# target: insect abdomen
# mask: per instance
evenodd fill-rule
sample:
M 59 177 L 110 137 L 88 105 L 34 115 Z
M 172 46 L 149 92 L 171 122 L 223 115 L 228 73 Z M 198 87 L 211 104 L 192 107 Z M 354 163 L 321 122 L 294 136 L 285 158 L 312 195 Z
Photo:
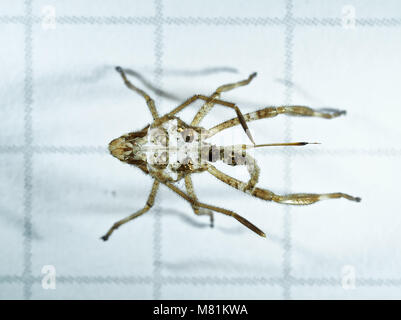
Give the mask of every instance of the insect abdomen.
M 206 160 L 210 162 L 215 162 L 220 160 L 229 165 L 235 166 L 236 165 L 241 165 L 245 164 L 246 158 L 246 149 L 236 149 L 231 146 L 229 147 L 224 147 L 212 145 L 211 146 L 203 147 L 201 156 L 203 160 Z

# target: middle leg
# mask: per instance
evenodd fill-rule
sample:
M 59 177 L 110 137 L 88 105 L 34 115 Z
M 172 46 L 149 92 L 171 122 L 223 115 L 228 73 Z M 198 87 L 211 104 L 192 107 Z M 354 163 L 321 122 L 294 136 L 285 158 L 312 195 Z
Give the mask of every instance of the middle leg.
M 210 219 L 210 226 L 213 227 L 214 225 L 214 219 L 213 212 L 209 210 L 203 209 L 205 208 L 200 208 L 193 203 L 191 203 L 193 210 L 196 215 L 209 215 Z M 195 201 L 193 202 L 198 202 L 197 196 L 196 195 L 194 191 L 192 180 L 190 175 L 186 175 L 188 176 L 185 176 L 185 184 L 187 191 L 188 195 Z
M 191 197 L 177 187 L 173 184 L 172 183 L 164 182 L 165 185 L 173 191 L 191 204 L 196 206 L 217 212 L 230 216 L 234 218 L 242 224 L 259 235 L 259 236 L 266 237 L 265 233 L 249 221 L 235 212 L 222 208 L 210 205 L 196 201 Z
M 234 83 L 223 85 L 217 88 L 214 93 L 210 96 L 209 101 L 205 103 L 195 116 L 191 124 L 197 126 L 202 120 L 210 111 L 212 108 L 214 104 L 213 100 L 219 98 L 221 93 L 224 92 L 229 91 L 238 87 L 243 86 L 244 86 L 250 83 L 253 78 L 256 77 L 257 73 L 252 73 L 247 79 Z
M 215 91 L 197 113 L 190 124 L 197 127 L 204 118 L 211 110 L 215 104 L 215 100 L 219 98 L 222 92 L 226 92 L 234 89 L 241 86 L 244 86 L 250 83 L 254 77 L 256 77 L 257 73 L 252 73 L 247 79 L 234 83 L 223 85 L 217 88 Z M 255 144 L 251 134 L 243 116 L 239 109 L 236 105 L 232 104 L 230 107 L 234 108 L 237 114 L 238 119 L 252 143 Z
M 232 103 L 218 99 L 213 99 L 213 104 L 221 105 L 233 109 L 236 113 L 238 122 L 242 127 L 249 138 L 253 144 L 255 144 L 249 129 L 246 123 L 244 116 L 238 107 L 238 106 Z M 186 100 L 185 102 L 178 106 L 170 112 L 161 117 L 157 119 L 155 123 L 161 123 L 166 120 L 169 116 L 173 116 L 187 107 L 197 100 L 200 99 L 206 101 L 205 105 L 206 104 L 211 102 L 211 98 L 206 96 L 197 94 Z M 202 105 L 201 109 L 204 107 Z M 190 124 L 193 125 L 195 124 Z

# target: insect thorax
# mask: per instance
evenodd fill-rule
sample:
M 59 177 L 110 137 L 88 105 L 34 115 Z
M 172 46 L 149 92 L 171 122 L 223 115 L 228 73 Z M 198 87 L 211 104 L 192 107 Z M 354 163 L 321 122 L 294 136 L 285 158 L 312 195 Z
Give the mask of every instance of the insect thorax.
M 181 119 L 173 118 L 155 127 L 149 126 L 147 137 L 147 143 L 142 146 L 142 150 L 146 155 L 148 169 L 150 174 L 162 175 L 164 179 L 171 181 L 178 181 L 188 173 L 206 170 L 206 166 L 209 158 L 204 152 L 212 147 L 209 143 L 204 142 L 204 135 L 201 128 L 187 126 Z

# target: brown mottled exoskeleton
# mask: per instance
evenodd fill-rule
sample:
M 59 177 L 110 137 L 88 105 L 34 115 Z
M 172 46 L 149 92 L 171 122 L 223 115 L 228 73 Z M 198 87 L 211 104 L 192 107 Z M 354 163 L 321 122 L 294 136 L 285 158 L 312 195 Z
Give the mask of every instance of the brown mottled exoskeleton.
M 247 151 L 252 148 L 270 146 L 304 146 L 308 142 L 283 143 L 256 145 L 248 128 L 247 122 L 260 119 L 274 117 L 280 114 L 319 117 L 329 119 L 345 114 L 345 111 L 330 109 L 316 110 L 303 106 L 290 106 L 268 107 L 243 115 L 235 104 L 219 99 L 221 93 L 248 84 L 255 77 L 256 73 L 251 74 L 247 79 L 231 84 L 220 86 L 211 96 L 195 95 L 165 115 L 159 116 L 153 100 L 143 91 L 132 84 L 127 78 L 122 68 L 115 68 L 120 74 L 126 86 L 144 97 L 153 117 L 153 122 L 138 132 L 131 132 L 111 141 L 109 147 L 111 154 L 123 162 L 134 165 L 153 178 L 153 185 L 145 205 L 142 209 L 127 217 L 115 223 L 101 239 L 107 240 L 115 229 L 125 223 L 138 217 L 146 212 L 153 206 L 159 185 L 163 184 L 190 203 L 196 215 L 209 215 L 213 226 L 213 211 L 231 216 L 259 235 L 265 237 L 265 233 L 246 219 L 234 212 L 229 210 L 200 202 L 195 193 L 190 174 L 206 171 L 225 183 L 252 196 L 265 200 L 286 204 L 299 205 L 308 205 L 324 199 L 344 198 L 350 200 L 359 202 L 360 198 L 351 196 L 341 192 L 324 194 L 301 193 L 284 195 L 278 195 L 268 190 L 256 187 L 260 170 L 255 161 Z M 205 140 L 223 130 L 234 126 L 240 124 L 253 144 L 223 147 L 212 145 Z M 215 104 L 233 109 L 236 114 L 235 118 L 221 123 L 207 130 L 198 125 Z M 244 182 L 234 178 L 218 170 L 212 163 L 217 161 L 222 161 L 229 165 L 245 165 L 250 175 L 249 181 Z M 205 102 L 189 125 L 175 115 L 199 98 Z M 182 190 L 174 184 L 181 179 L 185 180 L 186 191 Z

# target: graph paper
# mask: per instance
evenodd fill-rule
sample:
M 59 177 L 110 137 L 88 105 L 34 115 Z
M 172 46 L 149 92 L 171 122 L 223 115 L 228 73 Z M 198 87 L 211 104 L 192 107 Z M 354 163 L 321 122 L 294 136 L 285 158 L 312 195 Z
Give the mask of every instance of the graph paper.
M 2 128 L 0 138 L 0 229 L 2 236 L 0 272 L 0 298 L 5 299 L 343 299 L 400 298 L 401 274 L 399 189 L 401 146 L 399 87 L 401 70 L 401 6 L 399 1 L 218 1 L 88 1 L 0 1 L 1 69 L 0 87 Z M 316 108 L 328 107 L 348 110 L 346 116 L 330 120 L 282 116 L 249 123 L 257 143 L 309 141 L 322 144 L 297 148 L 268 148 L 254 152 L 261 171 L 259 186 L 277 193 L 312 192 L 345 192 L 363 198 L 360 204 L 341 199 L 326 201 L 303 207 L 287 206 L 255 199 L 228 187 L 206 173 L 193 175 L 194 186 L 200 200 L 238 212 L 266 232 L 267 239 L 260 238 L 229 217 L 215 214 L 215 227 L 210 229 L 208 218 L 194 215 L 190 205 L 165 188 L 161 188 L 154 207 L 142 217 L 123 226 L 105 243 L 99 239 L 114 222 L 143 207 L 152 183 L 151 178 L 112 157 L 106 149 L 109 141 L 127 132 L 140 130 L 151 121 L 151 116 L 142 98 L 126 88 L 114 68 L 117 64 L 134 71 L 129 79 L 154 97 L 160 114 L 166 113 L 193 94 L 210 94 L 220 85 L 241 80 L 256 71 L 259 75 L 249 85 L 224 94 L 222 98 L 236 103 L 244 113 L 272 105 L 306 105 Z M 229 110 L 214 109 L 202 124 L 206 128 L 233 117 Z M 236 127 L 224 138 L 246 143 L 246 136 Z M 223 172 L 246 178 L 242 169 L 221 165 Z M 183 112 L 182 119 L 189 122 L 200 106 L 196 104 Z M 46 276 L 49 269 L 55 271 L 54 286 L 46 286 Z

